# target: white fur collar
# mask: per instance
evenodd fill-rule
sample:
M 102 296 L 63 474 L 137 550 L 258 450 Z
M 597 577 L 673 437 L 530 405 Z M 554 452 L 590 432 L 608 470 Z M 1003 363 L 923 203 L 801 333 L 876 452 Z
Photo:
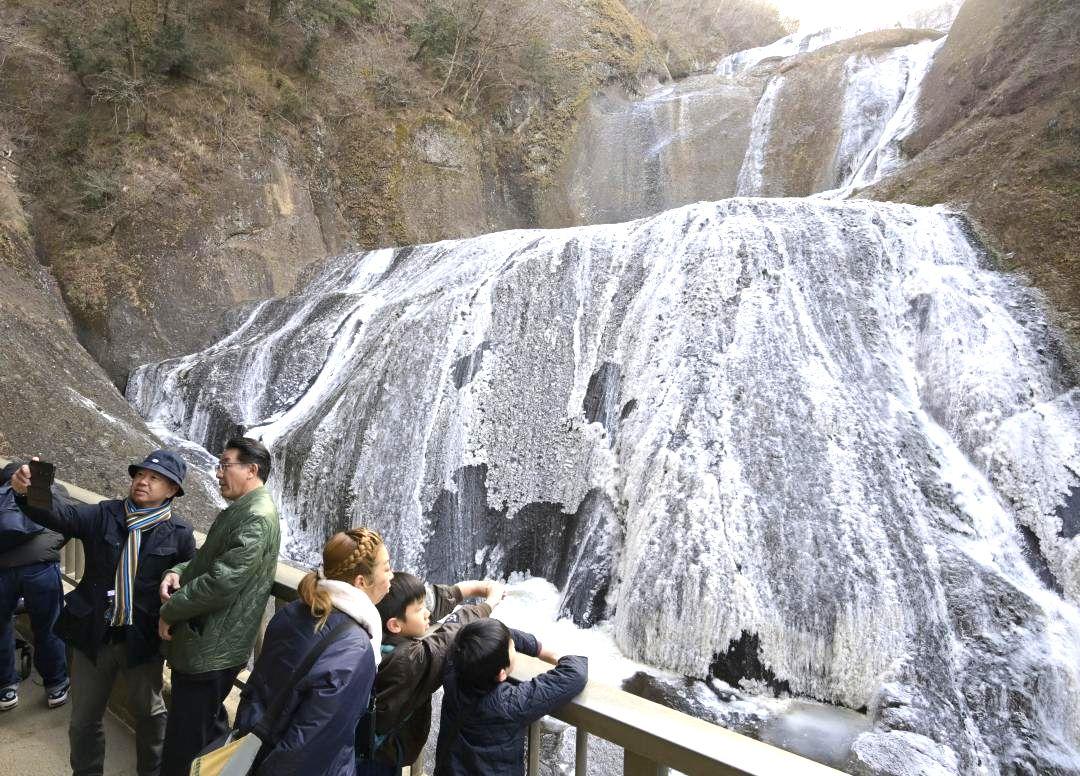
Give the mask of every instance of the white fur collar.
M 318 586 L 330 595 L 333 606 L 356 621 L 369 635 L 376 667 L 381 661 L 382 622 L 377 609 L 368 596 L 361 590 L 346 582 L 334 580 L 318 580 Z

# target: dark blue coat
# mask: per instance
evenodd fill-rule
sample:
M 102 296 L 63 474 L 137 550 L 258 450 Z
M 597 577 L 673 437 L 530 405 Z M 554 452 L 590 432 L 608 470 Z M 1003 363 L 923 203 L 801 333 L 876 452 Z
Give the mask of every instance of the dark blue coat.
M 108 592 L 114 589 L 116 570 L 124 544 L 127 540 L 126 517 L 123 500 L 106 500 L 94 505 L 86 505 L 59 497 L 54 493 L 52 511 L 30 507 L 23 496 L 16 495 L 16 502 L 21 510 L 35 522 L 67 537 L 82 539 L 85 559 L 84 573 L 76 588 L 65 596 L 65 605 L 55 628 L 56 634 L 95 661 L 107 633 L 106 612 L 109 605 Z M 159 587 L 162 576 L 172 566 L 191 559 L 196 551 L 192 526 L 174 514 L 172 518 L 143 532 L 139 551 L 133 598 L 133 623 L 126 631 L 125 640 L 129 666 L 157 659 L 160 653 L 158 622 L 160 606 Z
M 524 772 L 524 746 L 527 729 L 530 724 L 563 706 L 583 691 L 587 681 L 587 658 L 580 656 L 564 656 L 554 668 L 526 683 L 502 682 L 484 696 L 470 695 L 459 687 L 455 668 L 452 662 L 446 667 L 435 776 L 522 776 Z M 517 652 L 536 657 L 541 647 L 533 635 L 510 629 Z M 454 741 L 448 741 L 448 735 L 463 716 L 463 722 Z
M 349 629 L 321 654 L 306 676 L 293 690 L 260 756 L 258 776 L 322 776 L 352 776 L 355 772 L 355 738 L 357 725 L 367 711 L 376 668 L 368 633 L 358 626 Z M 336 626 L 350 618 L 337 610 L 332 611 L 325 625 L 317 632 L 309 607 L 301 601 L 294 601 L 275 614 L 267 628 L 263 648 L 242 694 L 235 727 L 244 733 L 254 729 L 282 689 L 287 686 L 295 669 L 316 642 L 327 637 Z

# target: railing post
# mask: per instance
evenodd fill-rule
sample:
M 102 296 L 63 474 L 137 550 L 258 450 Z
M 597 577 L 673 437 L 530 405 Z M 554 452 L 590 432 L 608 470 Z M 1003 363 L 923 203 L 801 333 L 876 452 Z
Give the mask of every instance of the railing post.
M 588 731 L 580 727 L 576 727 L 575 756 L 575 776 L 586 776 L 587 772 L 588 750 Z
M 528 763 L 527 772 L 528 776 L 538 776 L 539 772 L 540 744 L 541 733 L 540 722 L 538 721 L 531 724 L 528 731 Z
M 266 628 L 276 612 L 277 604 L 277 598 L 271 594 L 264 608 L 253 651 L 254 657 L 257 659 L 262 652 Z
M 77 581 L 81 579 L 85 570 L 85 561 L 82 542 L 77 539 L 73 539 L 68 542 L 64 552 L 66 571 L 71 578 Z

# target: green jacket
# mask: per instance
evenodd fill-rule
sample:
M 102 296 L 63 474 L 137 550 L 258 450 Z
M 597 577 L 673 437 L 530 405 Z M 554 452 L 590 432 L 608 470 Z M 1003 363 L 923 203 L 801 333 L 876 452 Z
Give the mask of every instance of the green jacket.
M 255 643 L 275 574 L 280 541 L 280 530 L 277 510 L 265 487 L 259 487 L 236 500 L 217 516 L 202 546 L 191 560 L 170 570 L 180 574 L 180 587 L 161 608 L 160 615 L 172 627 L 172 640 L 165 643 L 166 655 L 173 669 L 186 673 L 200 673 L 243 665 L 247 662 Z

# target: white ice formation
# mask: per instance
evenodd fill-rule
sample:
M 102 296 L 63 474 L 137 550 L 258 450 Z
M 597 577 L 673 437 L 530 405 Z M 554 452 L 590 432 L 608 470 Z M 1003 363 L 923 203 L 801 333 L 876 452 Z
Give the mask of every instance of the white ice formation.
M 842 40 L 849 39 L 867 30 L 854 27 L 836 26 L 809 32 L 797 32 L 766 45 L 733 53 L 720 61 L 716 66 L 715 73 L 722 76 L 734 77 L 769 59 L 782 59 L 799 54 L 812 52 Z
M 528 570 L 563 590 L 563 610 L 583 624 L 609 618 L 618 644 L 633 659 L 689 674 L 734 673 L 871 713 L 875 726 L 853 749 L 861 764 L 886 774 L 888 762 L 927 756 L 945 773 L 1077 773 L 1080 735 L 1079 525 L 1080 389 L 1059 358 L 1038 297 L 1011 278 L 988 270 L 962 219 L 942 210 L 860 201 L 734 199 L 686 207 L 627 224 L 501 234 L 334 258 L 304 290 L 258 307 L 234 334 L 201 353 L 140 368 L 130 379 L 129 398 L 147 418 L 197 443 L 215 447 L 238 423 L 270 444 L 276 459 L 272 485 L 290 527 L 292 553 L 307 554 L 333 530 L 359 522 L 383 530 L 398 565 L 445 578 Z

